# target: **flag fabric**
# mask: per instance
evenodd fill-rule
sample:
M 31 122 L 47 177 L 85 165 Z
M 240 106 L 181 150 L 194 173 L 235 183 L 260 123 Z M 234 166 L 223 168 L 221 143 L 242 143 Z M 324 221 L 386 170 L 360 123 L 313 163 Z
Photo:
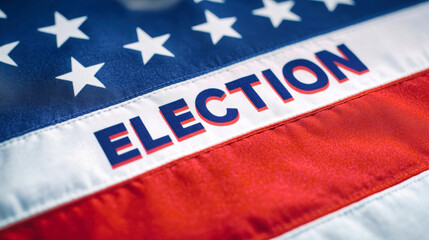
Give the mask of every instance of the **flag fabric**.
M 151 1 L 119 1 L 83 0 L 79 1 L 18 0 L 0 2 L 0 239 L 383 239 L 428 239 L 429 195 L 429 2 L 420 0 L 209 0 Z

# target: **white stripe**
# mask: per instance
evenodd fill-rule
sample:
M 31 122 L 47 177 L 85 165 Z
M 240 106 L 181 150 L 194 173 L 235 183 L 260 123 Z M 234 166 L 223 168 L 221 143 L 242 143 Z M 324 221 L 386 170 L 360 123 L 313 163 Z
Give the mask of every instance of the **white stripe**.
M 313 110 L 372 88 L 382 85 L 425 69 L 429 67 L 429 22 L 427 18 L 429 3 L 420 5 L 305 41 L 285 47 L 190 80 L 162 89 L 114 106 L 15 138 L 0 144 L 0 227 L 7 225 L 110 186 L 179 158 L 273 123 Z M 241 93 L 229 95 L 224 102 L 211 106 L 221 114 L 225 112 L 225 106 L 239 108 L 241 118 L 236 124 L 225 127 L 216 127 L 203 123 L 207 132 L 173 145 L 137 161 L 113 170 L 108 162 L 93 133 L 99 130 L 121 122 L 126 122 L 136 116 L 141 116 L 155 138 L 168 134 L 174 138 L 157 110 L 159 106 L 184 97 L 195 117 L 200 121 L 194 110 L 194 101 L 197 94 L 206 88 L 217 88 L 225 90 L 225 83 L 253 73 L 257 74 L 263 84 L 254 87 L 270 108 L 258 113 Z M 260 72 L 269 68 L 278 76 L 282 76 L 282 68 L 285 63 L 296 58 L 304 58 L 315 61 L 314 53 L 322 50 L 337 51 L 336 46 L 342 43 L 346 44 L 369 68 L 370 72 L 360 76 L 347 72 L 350 80 L 340 84 L 330 76 L 330 87 L 324 91 L 311 95 L 303 95 L 289 89 L 296 100 L 284 104 L 263 79 Z M 139 146 L 140 152 L 145 152 L 134 135 L 129 135 L 135 147 Z
M 342 209 L 296 229 L 273 239 L 278 240 L 305 240 L 309 239 L 328 240 L 344 239 L 351 240 L 378 240 L 387 239 L 391 240 L 414 239 L 429 239 L 428 232 L 429 200 L 429 170 L 400 184 L 369 197 Z

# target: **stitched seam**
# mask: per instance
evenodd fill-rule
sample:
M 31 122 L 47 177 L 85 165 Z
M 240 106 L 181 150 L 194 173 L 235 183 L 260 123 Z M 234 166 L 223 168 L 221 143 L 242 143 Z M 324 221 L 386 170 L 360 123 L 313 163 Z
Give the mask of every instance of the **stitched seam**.
M 375 202 L 376 202 L 380 201 L 393 194 L 403 190 L 407 187 L 413 185 L 414 185 L 427 179 L 429 176 L 427 173 L 426 175 L 418 177 L 417 178 L 410 181 L 397 187 L 396 186 L 391 189 L 390 189 L 383 193 L 381 193 L 373 198 L 367 200 L 361 203 L 357 203 L 356 206 L 351 206 L 351 208 L 350 209 L 346 209 L 340 213 L 336 215 L 326 219 L 321 220 L 321 221 L 316 223 L 316 224 L 309 226 L 297 232 L 292 234 L 286 237 L 288 238 L 292 238 L 299 235 L 309 231 L 316 227 L 324 225 L 330 222 L 335 219 L 340 218 L 347 215 L 353 214 L 353 213 L 358 211 Z
M 144 178 L 146 174 L 148 176 L 153 174 L 157 172 L 173 166 L 189 159 L 197 157 L 200 155 L 208 153 L 212 151 L 235 143 L 266 131 L 273 131 L 277 128 L 296 121 L 313 116 L 320 112 L 340 106 L 349 102 L 363 97 L 368 95 L 407 81 L 415 80 L 416 77 L 427 74 L 429 73 L 429 69 L 407 77 L 376 88 L 368 90 L 357 95 L 348 98 L 320 108 L 304 114 L 299 115 L 293 118 L 289 119 L 255 130 L 232 139 L 208 148 L 173 161 L 157 168 L 130 179 L 123 183 L 125 184 L 129 181 L 137 180 L 137 178 Z
M 367 189 L 346 199 L 334 207 L 328 207 L 317 210 L 311 214 L 308 214 L 305 216 L 300 217 L 293 221 L 289 224 L 281 224 L 275 227 L 275 233 L 269 234 L 264 233 L 248 239 L 267 239 L 279 236 L 293 229 L 316 219 L 327 215 L 336 211 L 340 210 L 340 209 L 379 192 L 388 189 L 391 187 L 413 177 L 422 172 L 429 170 L 429 164 L 425 164 L 418 168 L 409 171 L 404 174 L 398 175 L 400 176 L 396 178 L 384 183 L 383 185 Z M 376 201 L 378 201 L 387 196 L 404 188 L 409 185 L 422 180 L 425 178 L 429 177 L 428 175 L 419 179 L 410 182 L 398 189 L 394 189 L 393 191 L 389 191 L 373 199 L 358 206 L 352 208 L 343 212 L 339 215 L 323 221 L 314 225 L 310 226 L 306 229 L 287 237 L 287 239 L 292 238 L 316 227 L 324 224 L 331 221 L 335 218 L 351 213 L 358 210 L 366 205 Z
M 367 20 L 370 22 L 363 22 L 359 25 L 350 25 L 343 29 L 335 29 L 314 37 L 314 38 L 304 40 L 272 50 L 270 52 L 255 56 L 242 61 L 238 60 L 240 62 L 232 62 L 231 65 L 224 67 L 220 70 L 215 70 L 207 74 L 199 76 L 184 82 L 180 82 L 170 86 L 147 93 L 143 96 L 139 96 L 116 105 L 111 106 L 110 104 L 103 105 L 100 107 L 109 106 L 104 109 L 100 109 L 90 113 L 57 123 L 40 129 L 41 126 L 45 126 L 46 124 L 39 125 L 31 129 L 39 129 L 32 132 L 23 133 L 24 135 L 15 137 L 7 140 L 0 144 L 0 150 L 8 145 L 25 139 L 34 135 L 36 136 L 44 132 L 56 129 L 63 126 L 66 126 L 75 122 L 82 120 L 123 107 L 164 91 L 167 91 L 199 81 L 205 78 L 215 76 L 230 70 L 240 64 L 250 64 L 257 61 L 261 58 L 266 58 L 273 57 L 280 54 L 284 54 L 283 50 L 286 48 L 297 48 L 303 45 L 309 44 L 309 42 L 315 42 L 315 39 L 326 37 L 330 33 L 337 31 L 341 31 L 340 33 L 336 33 L 340 37 L 359 30 L 365 28 L 378 24 L 382 24 L 391 20 L 387 15 L 395 15 L 395 17 L 403 17 L 406 11 L 410 11 L 411 8 L 418 8 L 420 7 L 425 8 L 425 3 L 423 2 L 404 9 L 400 9 L 399 12 L 390 12 L 385 15 L 380 15 L 387 18 L 374 18 Z M 80 113 L 71 115 L 73 117 Z M 19 135 L 23 132 L 15 134 Z M 149 91 L 154 88 L 153 86 Z M 161 87 L 162 85 L 156 85 Z M 174 82 L 175 80 L 169 82 Z M 124 98 L 120 100 L 121 102 Z
M 41 210 L 42 206 L 37 206 L 33 208 L 36 209 L 30 217 L 11 225 L 17 225 L 21 222 L 29 221 L 29 219 L 36 218 L 42 214 L 48 212 L 52 212 L 59 211 L 59 209 L 66 209 L 70 208 L 72 204 L 85 201 L 90 198 L 97 197 L 96 195 L 109 194 L 117 189 L 127 187 L 134 182 L 141 182 L 144 178 L 149 177 L 162 171 L 173 167 L 177 164 L 210 152 L 233 144 L 239 141 L 261 133 L 267 131 L 272 131 L 279 127 L 283 126 L 289 123 L 298 121 L 298 120 L 313 116 L 322 111 L 335 108 L 336 107 L 371 94 L 405 82 L 414 80 L 418 77 L 429 73 L 429 69 L 424 71 L 423 71 L 378 87 L 368 90 L 356 95 L 343 100 L 341 100 L 329 105 L 298 116 L 251 132 L 203 150 L 178 159 L 156 168 L 124 181 L 113 185 L 82 197 L 78 197 L 73 200 L 67 202 L 61 203 L 57 206 L 46 210 Z M 3 219 L 8 224 L 18 217 L 16 216 Z M 273 237 L 285 232 L 289 227 L 282 227 L 283 231 L 269 236 Z M 399 176 L 404 176 L 412 170 Z M 58 198 L 51 201 L 58 202 Z M 339 208 L 333 208 L 333 212 Z M 12 227 L 9 226 L 5 228 Z

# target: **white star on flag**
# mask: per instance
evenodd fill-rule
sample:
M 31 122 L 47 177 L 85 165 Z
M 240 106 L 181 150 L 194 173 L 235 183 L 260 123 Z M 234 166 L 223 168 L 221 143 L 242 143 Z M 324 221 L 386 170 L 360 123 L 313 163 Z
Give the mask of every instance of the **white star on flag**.
M 13 66 L 17 66 L 17 64 L 9 57 L 9 53 L 19 44 L 19 41 L 17 41 L 1 46 L 0 47 L 0 62 L 2 62 Z
M 137 32 L 138 42 L 128 44 L 123 46 L 125 48 L 140 51 L 142 55 L 143 60 L 143 64 L 145 64 L 156 54 L 165 56 L 174 57 L 174 54 L 164 47 L 163 45 L 169 38 L 171 34 L 167 34 L 153 38 L 146 33 L 141 28 L 137 27 Z
M 335 10 L 338 4 L 351 5 L 351 6 L 355 5 L 355 4 L 353 0 L 311 0 L 314 1 L 323 2 L 329 11 L 332 12 Z
M 237 21 L 236 17 L 223 18 L 219 18 L 211 12 L 209 10 L 205 10 L 205 15 L 207 22 L 202 24 L 197 25 L 192 27 L 192 30 L 197 31 L 209 33 L 212 41 L 215 46 L 224 36 L 236 38 L 241 38 L 241 35 L 232 28 L 232 25 Z
M 291 9 L 294 5 L 294 1 L 287 1 L 279 3 L 278 3 L 273 0 L 262 0 L 264 5 L 264 7 L 262 8 L 256 9 L 251 12 L 255 15 L 256 15 L 269 18 L 274 27 L 275 28 L 276 28 L 280 25 L 283 20 L 297 21 L 301 21 L 301 17 L 297 15 L 291 11 Z
M 72 57 L 71 56 L 71 61 L 72 71 L 68 73 L 55 77 L 58 79 L 69 81 L 71 81 L 73 84 L 74 95 L 77 96 L 80 91 L 87 85 L 91 85 L 93 86 L 105 88 L 105 86 L 94 76 L 105 63 L 101 63 L 87 67 L 85 67 Z
M 218 3 L 224 3 L 224 0 L 194 0 L 195 3 L 198 3 L 204 1 L 208 1 Z
M 0 8 L 0 19 L 6 19 L 7 17 L 7 16 Z
M 55 19 L 55 24 L 47 27 L 39 28 L 38 31 L 50 34 L 56 35 L 57 45 L 58 48 L 62 46 L 69 38 L 85 39 L 87 40 L 90 38 L 86 34 L 82 32 L 79 28 L 87 18 L 86 16 L 76 18 L 69 20 L 57 11 L 54 15 Z

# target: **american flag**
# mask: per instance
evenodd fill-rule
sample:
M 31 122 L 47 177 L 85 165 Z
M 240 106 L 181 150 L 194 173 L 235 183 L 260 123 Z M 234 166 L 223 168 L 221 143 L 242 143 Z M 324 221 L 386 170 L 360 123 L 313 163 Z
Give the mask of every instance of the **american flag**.
M 429 50 L 429 2 L 421 0 L 147 0 L 13 0 L 0 0 L 0 239 L 373 239 L 426 239 L 429 214 Z

